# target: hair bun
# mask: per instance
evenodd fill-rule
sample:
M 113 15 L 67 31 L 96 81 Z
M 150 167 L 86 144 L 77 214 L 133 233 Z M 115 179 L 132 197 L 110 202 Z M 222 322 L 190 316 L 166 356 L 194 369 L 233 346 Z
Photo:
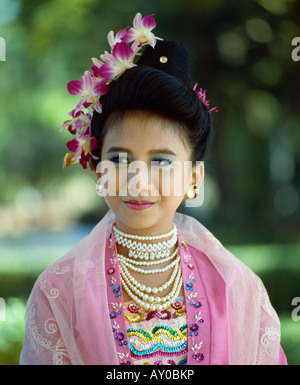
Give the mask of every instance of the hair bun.
M 137 61 L 136 64 L 149 66 L 155 68 L 180 79 L 185 83 L 190 84 L 190 75 L 191 71 L 190 66 L 190 61 L 188 52 L 182 44 L 176 42 L 164 40 L 157 40 L 156 43 L 155 48 L 153 48 L 149 45 L 146 46 L 143 53 Z

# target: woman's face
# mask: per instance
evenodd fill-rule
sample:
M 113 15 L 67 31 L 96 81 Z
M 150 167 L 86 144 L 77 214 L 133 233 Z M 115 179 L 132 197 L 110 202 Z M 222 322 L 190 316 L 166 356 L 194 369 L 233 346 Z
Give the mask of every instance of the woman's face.
M 171 121 L 153 113 L 138 111 L 130 111 L 125 114 L 120 123 L 113 125 L 109 128 L 104 140 L 101 152 L 101 163 L 109 165 L 108 171 L 97 167 L 97 175 L 101 178 L 102 186 L 108 191 L 108 195 L 103 194 L 109 207 L 115 214 L 117 227 L 124 232 L 138 234 L 159 234 L 167 232 L 172 229 L 175 212 L 182 201 L 188 187 L 192 189 L 195 184 L 199 186 L 203 177 L 203 167 L 192 168 L 192 164 L 190 160 L 191 150 L 188 144 L 179 136 L 178 129 Z M 142 201 L 149 201 L 153 204 L 144 206 L 127 203 L 129 201 Z

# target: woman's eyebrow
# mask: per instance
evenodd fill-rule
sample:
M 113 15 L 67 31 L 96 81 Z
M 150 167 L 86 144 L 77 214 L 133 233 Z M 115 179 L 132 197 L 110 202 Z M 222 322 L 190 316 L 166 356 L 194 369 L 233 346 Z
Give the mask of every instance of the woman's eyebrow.
M 148 154 L 165 154 L 177 156 L 174 152 L 167 148 L 162 148 L 164 149 L 160 149 L 152 150 L 148 151 Z M 112 152 L 116 152 L 120 151 L 121 152 L 125 152 L 131 154 L 132 152 L 128 149 L 120 147 L 111 147 L 107 152 L 107 153 Z

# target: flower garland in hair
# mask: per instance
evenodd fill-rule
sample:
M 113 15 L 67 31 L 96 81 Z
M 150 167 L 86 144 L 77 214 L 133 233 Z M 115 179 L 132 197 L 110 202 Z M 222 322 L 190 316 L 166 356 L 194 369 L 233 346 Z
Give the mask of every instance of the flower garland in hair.
M 88 164 L 91 170 L 95 171 L 91 159 L 100 159 L 91 153 L 98 147 L 98 142 L 97 138 L 92 136 L 91 131 L 91 122 L 94 110 L 102 114 L 102 107 L 100 101 L 100 97 L 109 91 L 109 83 L 121 75 L 128 69 L 136 66 L 135 59 L 144 45 L 149 45 L 154 48 L 156 44 L 156 39 L 160 39 L 151 32 L 156 25 L 153 15 L 149 15 L 143 18 L 141 14 L 137 13 L 133 21 L 133 27 L 122 28 L 115 36 L 113 31 L 109 32 L 107 38 L 111 49 L 111 53 L 106 52 L 98 58 L 92 58 L 93 64 L 90 68 L 91 72 L 85 70 L 82 81 L 75 80 L 68 83 L 67 88 L 70 94 L 80 96 L 81 98 L 77 105 L 69 114 L 71 118 L 63 123 L 61 131 L 67 129 L 76 137 L 66 143 L 69 152 L 64 157 L 63 167 L 65 168 L 73 164 L 80 163 L 85 170 Z M 197 83 L 193 90 L 197 93 L 199 98 L 205 106 L 209 106 L 209 101 L 206 100 L 206 91 L 196 91 Z M 217 111 L 216 106 L 208 111 L 210 112 Z
M 70 94 L 82 96 L 76 107 L 69 114 L 72 118 L 65 121 L 61 127 L 61 131 L 68 129 L 70 133 L 77 136 L 66 144 L 70 152 L 65 155 L 64 159 L 63 168 L 67 167 L 73 164 L 80 163 L 85 170 L 88 164 L 93 171 L 94 169 L 90 158 L 99 159 L 91 153 L 98 147 L 98 142 L 96 138 L 91 135 L 91 123 L 93 111 L 102 112 L 100 97 L 109 91 L 109 83 L 118 77 L 127 69 L 134 67 L 135 58 L 144 45 L 150 44 L 154 49 L 156 42 L 156 38 L 151 31 L 156 25 L 153 15 L 149 15 L 143 18 L 141 14 L 137 13 L 133 21 L 133 27 L 129 28 L 123 28 L 115 36 L 113 31 L 108 32 L 108 42 L 111 48 L 111 53 L 106 52 L 100 56 L 100 59 L 92 58 L 93 64 L 90 68 L 92 72 L 85 70 L 82 81 L 75 80 L 68 83 L 67 87 Z

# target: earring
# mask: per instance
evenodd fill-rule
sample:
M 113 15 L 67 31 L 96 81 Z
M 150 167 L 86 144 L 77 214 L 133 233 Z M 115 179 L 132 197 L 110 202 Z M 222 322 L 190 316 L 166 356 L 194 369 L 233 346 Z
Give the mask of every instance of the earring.
M 194 197 L 194 191 L 192 189 L 188 189 L 186 192 L 185 196 L 183 197 L 186 199 L 193 199 Z
M 101 183 L 101 178 L 99 178 L 96 184 L 96 192 L 99 196 L 103 196 L 103 187 Z
M 196 187 L 198 186 L 194 186 L 193 189 L 188 189 L 184 197 L 186 199 L 190 199 L 197 198 L 199 194 L 199 188 Z

